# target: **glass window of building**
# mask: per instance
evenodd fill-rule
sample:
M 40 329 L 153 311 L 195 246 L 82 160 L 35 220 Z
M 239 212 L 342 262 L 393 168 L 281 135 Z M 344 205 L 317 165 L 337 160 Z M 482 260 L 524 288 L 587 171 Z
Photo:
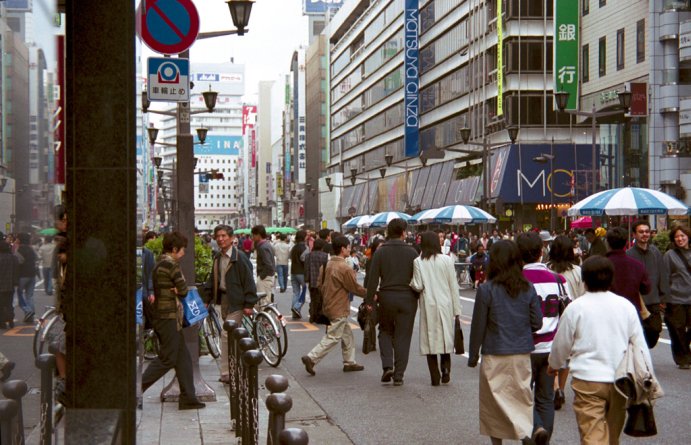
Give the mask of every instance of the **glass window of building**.
M 642 19 L 637 22 L 636 27 L 636 59 L 637 63 L 645 62 L 645 19 Z
M 582 46 L 582 59 L 581 63 L 582 73 L 581 72 L 582 78 L 582 82 L 585 83 L 589 81 L 589 46 L 590 45 L 586 44 Z
M 599 0 L 599 7 L 602 7 L 606 5 L 606 0 Z
M 583 16 L 588 15 L 589 11 L 589 6 L 590 0 L 582 0 L 582 14 Z
M 625 33 L 623 28 L 618 30 L 617 31 L 617 50 L 616 54 L 617 60 L 617 70 L 622 70 L 625 66 Z
M 553 1 L 544 2 L 543 0 L 505 0 L 506 5 L 504 9 L 508 18 L 541 18 L 546 16 L 551 18 L 553 14 Z
M 606 37 L 601 37 L 599 40 L 598 62 L 599 66 L 599 77 L 604 77 L 606 74 Z

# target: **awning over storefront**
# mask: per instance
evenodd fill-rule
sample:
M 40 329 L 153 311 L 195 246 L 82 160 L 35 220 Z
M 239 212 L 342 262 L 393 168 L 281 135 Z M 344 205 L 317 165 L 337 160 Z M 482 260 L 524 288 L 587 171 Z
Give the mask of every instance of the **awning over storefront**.
M 479 176 L 471 177 L 452 181 L 447 194 L 445 202 L 442 206 L 457 205 L 475 205 L 478 199 L 477 195 L 479 190 L 480 178 Z

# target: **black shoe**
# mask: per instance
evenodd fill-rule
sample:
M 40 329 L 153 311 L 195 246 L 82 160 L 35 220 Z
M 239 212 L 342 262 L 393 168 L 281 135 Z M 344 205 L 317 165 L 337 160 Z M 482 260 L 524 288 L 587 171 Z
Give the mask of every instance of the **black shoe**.
M 391 381 L 394 373 L 392 368 L 384 368 L 383 373 L 380 381 L 386 383 Z
M 291 308 L 292 318 L 295 320 L 301 319 L 302 317 L 300 311 L 296 310 L 295 308 Z
M 35 314 L 32 310 L 31 312 L 29 312 L 25 315 L 24 322 L 28 323 L 32 323 Z
M 678 365 L 678 368 L 683 370 L 687 370 L 691 369 L 691 365 L 687 363 L 686 364 L 682 364 Z
M 343 367 L 343 372 L 349 372 L 360 371 L 364 370 L 364 366 L 359 364 L 353 363 L 355 364 L 345 364 Z
M 560 410 L 564 404 L 565 402 L 565 395 L 563 391 L 564 390 L 558 389 L 555 391 L 554 400 L 554 409 L 556 410 Z
M 394 379 L 393 384 L 393 386 L 402 386 L 403 384 L 403 379 Z
M 0 369 L 0 381 L 4 382 L 8 380 L 10 376 L 13 369 L 14 369 L 16 365 L 13 361 L 9 361 L 1 368 Z
M 2 323 L 0 323 L 0 329 L 8 329 L 8 324 L 4 322 Z
M 309 374 L 313 376 L 317 374 L 314 370 L 315 363 L 308 357 L 310 356 L 302 356 L 301 360 L 305 367 L 305 369 Z M 344 370 L 345 372 L 345 367 Z
M 192 399 L 190 400 L 184 401 L 180 401 L 178 406 L 179 410 L 183 410 L 200 409 L 205 408 L 206 404 L 201 402 L 197 399 Z
M 549 441 L 549 433 L 546 429 L 542 427 L 538 427 L 535 431 L 532 436 L 532 441 L 537 445 L 547 445 Z
M 8 322 L 10 329 L 15 327 L 15 325 L 14 320 L 11 320 Z
M 445 384 L 449 383 L 450 381 L 450 375 L 449 371 L 443 371 L 442 373 L 441 382 Z

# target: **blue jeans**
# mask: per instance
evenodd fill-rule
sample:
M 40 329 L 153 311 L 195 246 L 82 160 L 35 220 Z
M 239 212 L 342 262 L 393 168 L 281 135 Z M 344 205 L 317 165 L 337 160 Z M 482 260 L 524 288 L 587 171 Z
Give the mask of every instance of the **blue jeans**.
M 44 283 L 44 287 L 45 293 L 49 296 L 53 294 L 52 273 L 52 267 L 43 267 L 42 270 L 43 277 Z
M 292 308 L 299 312 L 301 308 L 305 301 L 306 287 L 304 274 L 291 274 L 291 282 L 293 290 Z
M 19 283 L 17 289 L 18 304 L 26 315 L 30 313 L 35 313 L 35 309 L 33 299 L 34 289 L 36 280 L 34 275 L 31 277 L 19 277 Z
M 532 377 L 532 381 L 534 392 L 534 407 L 533 411 L 534 423 L 534 430 L 539 427 L 543 427 L 552 435 L 555 414 L 554 409 L 554 376 L 549 376 L 547 373 L 549 353 L 531 353 Z
M 276 268 L 277 268 L 278 278 L 278 284 L 280 289 L 283 290 L 287 289 L 287 282 L 289 273 L 288 266 L 289 265 L 277 265 Z

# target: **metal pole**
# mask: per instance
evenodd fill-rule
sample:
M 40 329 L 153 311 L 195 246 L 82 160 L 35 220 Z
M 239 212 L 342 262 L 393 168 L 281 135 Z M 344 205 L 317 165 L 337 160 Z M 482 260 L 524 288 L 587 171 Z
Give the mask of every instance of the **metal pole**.
M 592 107 L 591 122 L 592 144 L 591 150 L 592 160 L 592 190 L 591 194 L 597 193 L 597 183 L 596 174 L 597 170 L 596 161 L 596 108 L 594 102 Z

